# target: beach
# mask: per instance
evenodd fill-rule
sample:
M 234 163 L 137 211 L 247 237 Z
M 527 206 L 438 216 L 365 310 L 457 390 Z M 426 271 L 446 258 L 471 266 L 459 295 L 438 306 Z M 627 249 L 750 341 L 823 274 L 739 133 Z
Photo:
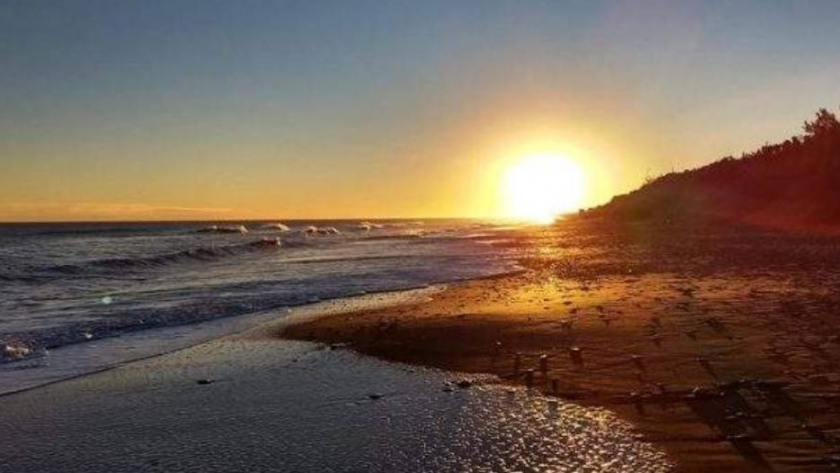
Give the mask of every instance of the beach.
M 70 472 L 111 471 L 349 471 L 624 471 L 667 472 L 671 463 L 662 451 L 640 440 L 631 426 L 606 410 L 582 406 L 499 385 L 491 377 L 460 374 L 381 361 L 333 346 L 278 340 L 275 333 L 291 322 L 427 299 L 437 288 L 386 295 L 375 295 L 312 305 L 279 316 L 277 321 L 167 354 L 122 365 L 102 372 L 0 397 L 0 454 L 4 471 Z
M 413 289 L 376 292 L 174 327 L 162 327 L 58 347 L 48 357 L 4 364 L 5 395 L 0 396 L 0 455 L 8 468 L 26 471 L 431 471 L 833 471 L 839 428 L 833 413 L 840 399 L 840 375 L 834 362 L 840 354 L 840 336 L 834 319 L 840 278 L 832 263 L 840 253 L 833 237 L 783 233 L 735 226 L 624 224 L 613 221 L 570 219 L 551 226 L 461 226 L 455 244 L 484 247 L 478 254 L 500 255 L 490 261 L 512 270 Z M 380 240 L 367 234 L 348 243 L 367 247 Z M 437 242 L 402 235 L 403 240 L 424 247 Z M 439 236 L 445 243 L 455 232 L 446 230 Z M 352 262 L 364 270 L 365 256 Z M 423 273 L 434 281 L 433 266 Z
M 834 471 L 839 427 L 833 414 L 840 399 L 840 382 L 835 361 L 840 353 L 836 315 L 838 274 L 830 265 L 838 251 L 832 239 L 805 235 L 789 235 L 730 227 L 671 225 L 665 227 L 581 221 L 557 225 L 512 244 L 531 248 L 521 262 L 527 269 L 524 273 L 456 284 L 428 300 L 382 309 L 324 317 L 289 326 L 282 331 L 282 337 L 346 345 L 359 352 L 391 360 L 463 372 L 495 374 L 503 384 L 525 386 L 554 397 L 589 406 L 607 407 L 636 425 L 643 438 L 666 450 L 677 461 L 677 471 Z
M 625 473 L 840 472 L 840 48 L 840 2 L 426 0 L 422 1 L 79 1 L 7 0 L 0 3 L 0 451 L 0 473 L 259 472 Z

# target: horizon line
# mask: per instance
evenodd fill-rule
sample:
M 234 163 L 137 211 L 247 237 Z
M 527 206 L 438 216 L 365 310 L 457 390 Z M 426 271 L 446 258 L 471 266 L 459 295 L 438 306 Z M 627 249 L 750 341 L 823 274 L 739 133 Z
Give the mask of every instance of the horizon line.
M 464 216 L 445 216 L 441 217 L 325 217 L 312 217 L 302 218 L 298 217 L 284 218 L 250 218 L 232 219 L 228 218 L 220 219 L 145 219 L 125 220 L 121 219 L 109 220 L 105 219 L 101 220 L 0 220 L 0 225 L 27 224 L 75 224 L 116 223 L 191 223 L 234 222 L 267 222 L 300 221 L 346 221 L 350 222 L 367 221 L 402 220 L 414 221 L 419 220 L 515 220 L 515 218 L 495 216 L 474 217 Z

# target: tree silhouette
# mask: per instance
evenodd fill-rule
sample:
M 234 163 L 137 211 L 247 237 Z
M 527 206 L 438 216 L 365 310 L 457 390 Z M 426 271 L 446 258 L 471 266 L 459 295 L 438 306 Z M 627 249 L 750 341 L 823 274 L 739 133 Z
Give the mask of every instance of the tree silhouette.
M 834 114 L 823 108 L 821 108 L 816 114 L 816 116 L 813 121 L 805 121 L 803 128 L 807 136 L 812 137 L 824 136 L 832 134 L 840 133 L 840 122 Z

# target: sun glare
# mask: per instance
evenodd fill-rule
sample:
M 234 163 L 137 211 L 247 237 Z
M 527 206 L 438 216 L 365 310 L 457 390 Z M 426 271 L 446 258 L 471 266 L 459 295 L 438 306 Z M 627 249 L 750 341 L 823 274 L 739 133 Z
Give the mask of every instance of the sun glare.
M 525 157 L 514 163 L 507 171 L 504 178 L 504 195 L 507 217 L 543 223 L 551 223 L 557 215 L 577 210 L 581 206 L 584 188 L 584 176 L 580 167 L 573 161 L 560 154 L 545 154 Z

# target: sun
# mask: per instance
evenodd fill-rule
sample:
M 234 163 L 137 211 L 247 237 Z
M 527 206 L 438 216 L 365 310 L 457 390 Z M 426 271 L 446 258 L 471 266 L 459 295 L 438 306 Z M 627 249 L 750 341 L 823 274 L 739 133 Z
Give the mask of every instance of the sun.
M 503 191 L 507 217 L 541 223 L 550 223 L 560 214 L 575 211 L 581 207 L 584 189 L 584 173 L 574 161 L 560 154 L 543 154 L 523 157 L 512 165 L 504 174 Z

